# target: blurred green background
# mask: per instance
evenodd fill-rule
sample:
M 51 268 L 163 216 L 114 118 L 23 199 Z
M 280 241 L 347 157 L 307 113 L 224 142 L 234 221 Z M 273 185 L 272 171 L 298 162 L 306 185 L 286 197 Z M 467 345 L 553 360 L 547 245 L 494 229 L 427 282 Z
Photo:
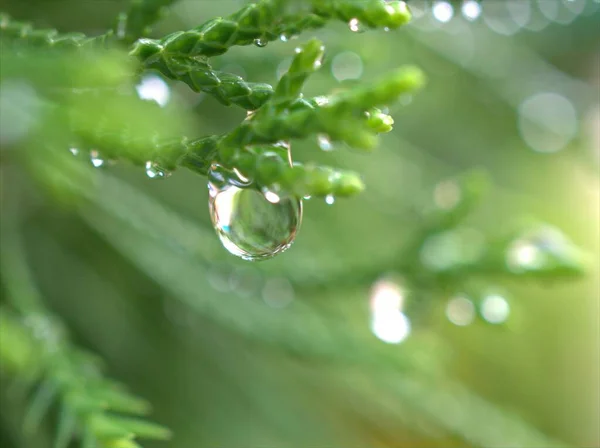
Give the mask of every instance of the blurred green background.
M 251 263 L 236 259 L 221 248 L 209 221 L 206 179 L 182 169 L 164 181 L 149 179 L 142 169 L 120 164 L 104 168 L 112 187 L 97 188 L 98 203 L 64 204 L 24 174 L 18 179 L 29 263 L 49 306 L 66 320 L 76 340 L 105 357 L 109 372 L 154 405 L 153 418 L 174 430 L 173 441 L 143 445 L 182 447 L 435 447 L 482 446 L 542 448 L 545 439 L 528 433 L 519 421 L 561 446 L 600 447 L 599 335 L 600 167 L 600 3 L 593 0 L 490 0 L 482 2 L 409 2 L 416 19 L 398 31 L 353 33 L 341 22 L 288 42 L 271 42 L 266 48 L 238 47 L 213 60 L 215 68 L 239 74 L 252 81 L 275 83 L 298 44 L 315 35 L 327 44 L 324 68 L 309 80 L 306 95 L 326 94 L 343 83 L 366 82 L 401 64 L 418 64 L 430 78 L 426 90 L 390 108 L 396 124 L 373 154 L 358 153 L 341 146 L 330 152 L 321 151 L 314 139 L 292 143 L 293 157 L 300 161 L 316 161 L 361 171 L 368 189 L 361 196 L 329 205 L 314 199 L 305 202 L 303 225 L 291 250 L 267 262 Z M 423 228 L 423 211 L 444 204 L 447 180 L 475 167 L 487 170 L 494 185 L 464 224 L 472 230 L 462 244 L 475 245 L 531 219 L 557 226 L 588 255 L 589 273 L 578 279 L 517 280 L 474 272 L 461 282 L 406 284 L 399 265 L 423 263 L 424 256 L 401 252 Z M 64 31 L 103 32 L 127 2 L 91 0 L 4 0 L 1 7 L 16 18 Z M 185 85 L 154 83 L 194 111 L 197 137 L 227 131 L 243 119 L 245 111 L 219 105 L 213 98 L 191 92 Z M 156 36 L 194 27 L 208 19 L 234 13 L 244 2 L 227 0 L 181 0 L 154 30 Z M 410 325 L 399 343 L 386 344 L 370 326 L 375 293 L 398 294 L 397 284 Z M 32 439 L 20 436 L 21 406 L 10 399 L 8 377 L 2 377 L 2 447 L 49 447 L 53 425 L 50 419 Z M 490 293 L 505 297 L 510 313 L 497 323 L 462 308 L 461 326 L 453 323 L 448 301 L 459 294 L 468 297 L 478 308 Z M 11 154 L 3 155 L 2 197 L 11 195 Z M 137 213 L 143 224 L 135 225 L 105 211 L 111 208 Z

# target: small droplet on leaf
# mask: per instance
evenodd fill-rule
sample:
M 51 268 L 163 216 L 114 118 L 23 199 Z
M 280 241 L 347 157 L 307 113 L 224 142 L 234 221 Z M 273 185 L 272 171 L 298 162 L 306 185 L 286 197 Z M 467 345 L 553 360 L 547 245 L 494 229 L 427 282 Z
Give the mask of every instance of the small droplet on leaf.
M 348 23 L 348 25 L 351 31 L 354 32 L 363 32 L 364 30 L 361 23 L 360 22 L 357 18 L 352 18 Z
M 333 145 L 328 135 L 324 134 L 319 134 L 317 137 L 317 142 L 321 150 L 326 151 L 330 151 L 333 149 Z
M 79 149 L 74 147 L 70 147 L 69 150 L 72 155 L 77 156 L 79 155 Z
M 106 162 L 104 161 L 106 160 L 102 159 L 98 151 L 96 150 L 91 150 L 90 153 L 90 161 L 94 167 L 98 168 L 104 166 Z
M 163 179 L 169 177 L 171 174 L 171 172 L 165 169 L 155 162 L 147 161 L 145 165 L 145 168 L 147 176 L 152 179 Z
M 315 101 L 318 106 L 322 106 L 325 105 L 329 103 L 329 101 L 328 97 L 324 96 L 318 96 L 314 98 Z
M 335 200 L 335 198 L 334 196 L 330 194 L 325 197 L 325 200 L 326 204 L 330 205 L 334 204 Z
M 254 40 L 254 44 L 258 47 L 265 47 L 268 43 L 268 41 L 266 39 L 262 38 L 258 38 Z

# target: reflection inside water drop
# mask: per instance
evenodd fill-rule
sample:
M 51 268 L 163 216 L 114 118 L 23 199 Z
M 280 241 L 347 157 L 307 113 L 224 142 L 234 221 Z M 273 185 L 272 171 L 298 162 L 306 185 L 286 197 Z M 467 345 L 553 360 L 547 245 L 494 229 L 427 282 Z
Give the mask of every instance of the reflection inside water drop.
M 156 162 L 148 161 L 145 165 L 146 174 L 149 178 L 154 179 L 163 179 L 169 177 L 172 173 L 162 167 Z
M 266 39 L 262 38 L 258 38 L 254 40 L 254 44 L 259 47 L 265 47 L 268 43 L 268 41 Z
M 217 164 L 213 164 L 209 173 L 209 209 L 212 222 L 223 245 L 229 252 L 243 259 L 252 261 L 270 258 L 286 250 L 293 242 L 301 222 L 302 212 L 302 205 L 300 200 L 294 197 L 280 196 L 269 190 L 262 192 L 237 180 L 234 172 L 229 173 Z
M 94 167 L 98 168 L 104 165 L 105 164 L 105 160 L 101 158 L 100 153 L 96 150 L 91 150 L 90 153 L 90 161 Z

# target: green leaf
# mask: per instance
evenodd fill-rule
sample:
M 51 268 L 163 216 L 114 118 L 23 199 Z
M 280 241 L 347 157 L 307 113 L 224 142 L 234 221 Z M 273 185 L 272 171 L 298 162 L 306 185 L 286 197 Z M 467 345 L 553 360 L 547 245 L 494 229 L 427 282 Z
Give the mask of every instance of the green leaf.
M 54 448 L 68 448 L 69 443 L 73 436 L 75 431 L 76 425 L 76 417 L 71 410 L 67 407 L 63 405 L 60 411 L 57 432 L 54 443 Z
M 24 431 L 27 433 L 33 433 L 38 427 L 54 401 L 57 397 L 59 391 L 55 382 L 51 379 L 45 379 L 39 386 L 35 392 L 34 395 L 24 419 Z

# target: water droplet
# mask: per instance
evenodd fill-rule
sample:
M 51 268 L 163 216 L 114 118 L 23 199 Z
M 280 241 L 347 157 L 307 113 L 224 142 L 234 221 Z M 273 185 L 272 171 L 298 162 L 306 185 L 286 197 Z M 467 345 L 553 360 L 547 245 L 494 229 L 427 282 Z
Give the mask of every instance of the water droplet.
M 105 160 L 101 158 L 99 152 L 96 150 L 91 150 L 90 153 L 90 161 L 94 167 L 98 168 L 104 166 L 105 164 Z
M 289 248 L 293 242 L 301 223 L 302 213 L 302 201 L 294 197 L 281 196 L 271 189 L 260 191 L 243 180 L 233 171 L 229 171 L 217 164 L 213 164 L 209 172 L 209 210 L 214 227 L 224 247 L 232 254 L 249 261 L 271 258 Z
M 311 195 L 307 195 L 302 198 L 305 200 L 309 200 L 311 199 Z
M 297 55 L 299 53 L 303 50 L 299 47 L 296 47 L 294 51 Z
M 318 96 L 314 98 L 315 103 L 320 106 L 321 106 L 325 105 L 329 103 L 329 98 L 325 96 Z
M 287 34 L 283 33 L 279 36 L 279 39 L 283 42 L 287 42 L 289 40 L 289 36 Z
M 348 23 L 348 25 L 351 31 L 354 32 L 363 32 L 364 30 L 360 22 L 357 18 L 352 18 Z
M 72 155 L 77 156 L 79 155 L 79 149 L 74 147 L 70 147 L 69 150 Z
M 254 40 L 254 44 L 258 47 L 265 47 L 268 43 L 268 41 L 264 38 L 258 38 Z
M 390 28 L 389 27 L 385 27 L 383 28 L 384 32 L 389 32 L 390 30 Z
M 325 134 L 319 134 L 317 137 L 317 142 L 320 148 L 324 151 L 330 151 L 334 148 L 333 147 L 332 143 L 329 137 Z
M 145 168 L 147 176 L 152 179 L 156 178 L 157 179 L 163 179 L 169 177 L 171 174 L 171 172 L 165 169 L 155 162 L 147 161 L 145 165 Z
M 276 203 L 270 202 L 263 193 L 253 188 L 240 188 L 232 185 L 225 188 L 211 187 L 212 192 L 209 201 L 209 208 L 213 224 L 224 247 L 231 253 L 245 260 L 257 260 L 270 258 L 286 250 L 293 242 L 301 221 L 302 209 L 301 202 L 295 198 L 282 198 Z
M 550 269 L 576 269 L 580 262 L 580 254 L 576 247 L 570 242 L 560 230 L 550 226 L 544 226 L 539 228 L 530 230 L 525 232 L 511 243 L 508 247 L 506 253 L 506 264 L 511 271 L 516 273 L 541 272 Z
M 335 200 L 335 198 L 334 196 L 330 194 L 325 197 L 325 200 L 326 204 L 330 205 L 334 204 Z

